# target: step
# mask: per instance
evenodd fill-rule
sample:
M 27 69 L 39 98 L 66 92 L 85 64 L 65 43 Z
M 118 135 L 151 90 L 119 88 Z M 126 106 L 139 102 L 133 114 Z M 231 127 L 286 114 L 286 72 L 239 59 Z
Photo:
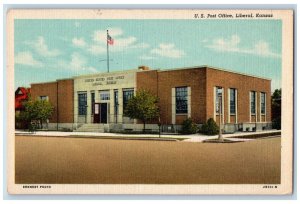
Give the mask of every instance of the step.
M 104 127 L 104 124 L 84 124 L 82 125 L 80 126 L 82 127 Z
M 87 124 L 83 124 L 75 131 L 78 132 L 104 132 L 104 124 L 97 124 L 89 123 Z
M 104 132 L 104 129 L 98 128 L 88 128 L 84 129 L 77 129 L 76 132 Z

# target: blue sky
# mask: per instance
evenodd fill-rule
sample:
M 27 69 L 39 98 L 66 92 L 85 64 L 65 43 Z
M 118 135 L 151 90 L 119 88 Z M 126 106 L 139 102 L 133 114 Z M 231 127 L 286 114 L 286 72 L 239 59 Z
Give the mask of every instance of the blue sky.
M 208 65 L 268 78 L 272 78 L 272 90 L 281 87 L 281 68 L 282 64 L 281 55 L 282 33 L 280 20 L 127 20 L 91 20 L 87 19 L 37 20 L 24 19 L 15 21 L 15 87 L 22 86 L 28 86 L 32 83 L 50 81 L 80 75 L 107 71 L 106 58 L 106 30 L 108 29 L 111 36 L 114 40 L 114 45 L 110 46 L 110 71 L 135 69 L 140 65 L 146 65 L 153 69 L 165 69 L 204 65 Z

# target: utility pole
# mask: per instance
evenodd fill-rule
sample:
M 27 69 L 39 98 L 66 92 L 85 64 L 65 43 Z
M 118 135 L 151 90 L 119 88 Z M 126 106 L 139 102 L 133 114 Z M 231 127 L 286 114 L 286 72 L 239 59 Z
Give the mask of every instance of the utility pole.
M 222 123 L 222 118 L 223 114 L 222 105 L 222 93 L 220 97 L 220 95 L 218 95 L 219 105 L 219 135 L 218 140 L 222 142 L 224 141 L 222 134 L 222 127 L 221 129 Z

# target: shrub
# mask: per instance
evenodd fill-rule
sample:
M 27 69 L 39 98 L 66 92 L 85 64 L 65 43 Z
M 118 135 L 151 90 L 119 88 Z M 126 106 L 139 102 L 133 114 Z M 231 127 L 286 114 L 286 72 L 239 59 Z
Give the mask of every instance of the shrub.
M 182 129 L 181 133 L 186 134 L 194 134 L 198 132 L 198 126 L 193 121 L 191 118 L 187 118 L 189 119 L 184 120 L 182 124 Z
M 278 117 L 272 120 L 272 128 L 275 129 L 280 130 L 281 128 L 281 117 Z
M 201 133 L 208 135 L 214 135 L 218 134 L 219 130 L 219 128 L 215 121 L 211 118 L 209 118 L 202 126 L 200 130 Z

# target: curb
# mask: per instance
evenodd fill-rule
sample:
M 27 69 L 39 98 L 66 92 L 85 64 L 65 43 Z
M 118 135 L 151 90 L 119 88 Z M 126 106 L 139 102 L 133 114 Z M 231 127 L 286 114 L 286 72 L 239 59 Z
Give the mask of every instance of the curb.
M 107 136 L 80 136 L 82 135 L 77 136 L 73 135 L 65 136 L 56 136 L 42 135 L 24 134 L 14 134 L 17 136 L 22 136 L 39 137 L 47 137 L 64 138 L 76 138 L 80 139 L 84 138 L 93 139 L 108 139 L 125 140 L 143 140 L 160 141 L 175 141 L 173 142 L 180 141 L 174 138 L 159 138 L 137 137 L 125 137 Z

